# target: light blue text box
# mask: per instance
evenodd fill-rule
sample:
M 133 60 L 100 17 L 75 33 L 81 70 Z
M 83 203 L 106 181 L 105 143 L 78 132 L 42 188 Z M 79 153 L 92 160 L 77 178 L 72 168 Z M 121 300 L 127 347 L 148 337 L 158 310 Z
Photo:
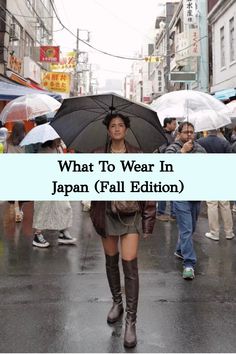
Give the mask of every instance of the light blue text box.
M 236 200 L 235 176 L 236 154 L 0 154 L 0 176 L 1 181 L 0 194 L 0 200 L 137 200 Z M 68 170 L 61 168 L 65 162 L 68 166 Z

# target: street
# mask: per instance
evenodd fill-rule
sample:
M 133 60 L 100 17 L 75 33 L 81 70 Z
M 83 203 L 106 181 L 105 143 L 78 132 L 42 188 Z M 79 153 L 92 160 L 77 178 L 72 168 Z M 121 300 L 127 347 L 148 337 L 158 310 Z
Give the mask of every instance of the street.
M 78 239 L 77 246 L 57 246 L 57 232 L 46 232 L 45 237 L 52 245 L 47 249 L 32 248 L 32 221 L 33 203 L 29 202 L 24 204 L 24 219 L 22 223 L 15 223 L 13 212 L 8 202 L 0 202 L 0 272 L 1 276 L 0 289 L 0 352 L 81 352 L 132 352 L 136 353 L 173 352 L 236 352 L 235 330 L 236 326 L 236 239 L 226 240 L 221 232 L 219 243 L 208 239 L 203 235 L 209 230 L 204 202 L 194 238 L 195 249 L 198 257 L 196 277 L 193 281 L 184 281 L 181 276 L 182 268 L 181 261 L 173 256 L 178 233 L 175 222 L 164 222 L 156 221 L 155 229 L 151 238 L 147 240 L 141 239 L 139 254 L 140 292 L 137 325 L 138 344 L 133 350 L 123 348 L 124 317 L 114 325 L 107 325 L 106 316 L 112 302 L 105 273 L 104 256 L 99 236 L 96 235 L 87 212 L 82 212 L 81 202 L 72 202 L 74 220 L 71 234 Z M 234 214 L 234 232 L 236 232 L 236 215 Z

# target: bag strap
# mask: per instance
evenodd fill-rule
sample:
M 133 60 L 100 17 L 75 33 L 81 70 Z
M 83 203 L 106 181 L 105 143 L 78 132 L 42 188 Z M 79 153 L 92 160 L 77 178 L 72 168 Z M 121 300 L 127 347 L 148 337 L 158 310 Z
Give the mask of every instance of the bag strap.
M 137 216 L 138 212 L 135 212 L 134 217 L 132 223 L 129 224 L 124 222 L 121 217 L 119 212 L 117 212 L 117 214 L 118 218 L 122 225 L 130 227 L 128 226 L 134 226 Z

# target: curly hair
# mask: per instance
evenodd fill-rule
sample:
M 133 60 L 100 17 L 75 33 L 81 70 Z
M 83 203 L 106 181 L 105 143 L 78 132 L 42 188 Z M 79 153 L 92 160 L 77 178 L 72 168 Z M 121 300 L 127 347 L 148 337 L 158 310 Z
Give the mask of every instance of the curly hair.
M 103 121 L 103 123 L 107 128 L 108 130 L 111 120 L 114 118 L 121 118 L 123 121 L 126 127 L 126 128 L 130 128 L 130 121 L 129 117 L 122 115 L 124 114 L 118 113 L 111 113 L 107 114 Z

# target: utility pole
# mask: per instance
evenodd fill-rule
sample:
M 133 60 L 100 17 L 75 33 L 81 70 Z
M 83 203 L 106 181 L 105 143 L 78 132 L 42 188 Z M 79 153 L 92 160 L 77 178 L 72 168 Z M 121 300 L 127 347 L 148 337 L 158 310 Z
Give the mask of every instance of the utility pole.
M 74 82 L 75 84 L 74 91 L 74 95 L 77 96 L 78 96 L 79 77 L 78 69 L 79 61 L 79 28 L 77 28 L 76 45 L 76 61 L 75 74 L 75 78 Z

